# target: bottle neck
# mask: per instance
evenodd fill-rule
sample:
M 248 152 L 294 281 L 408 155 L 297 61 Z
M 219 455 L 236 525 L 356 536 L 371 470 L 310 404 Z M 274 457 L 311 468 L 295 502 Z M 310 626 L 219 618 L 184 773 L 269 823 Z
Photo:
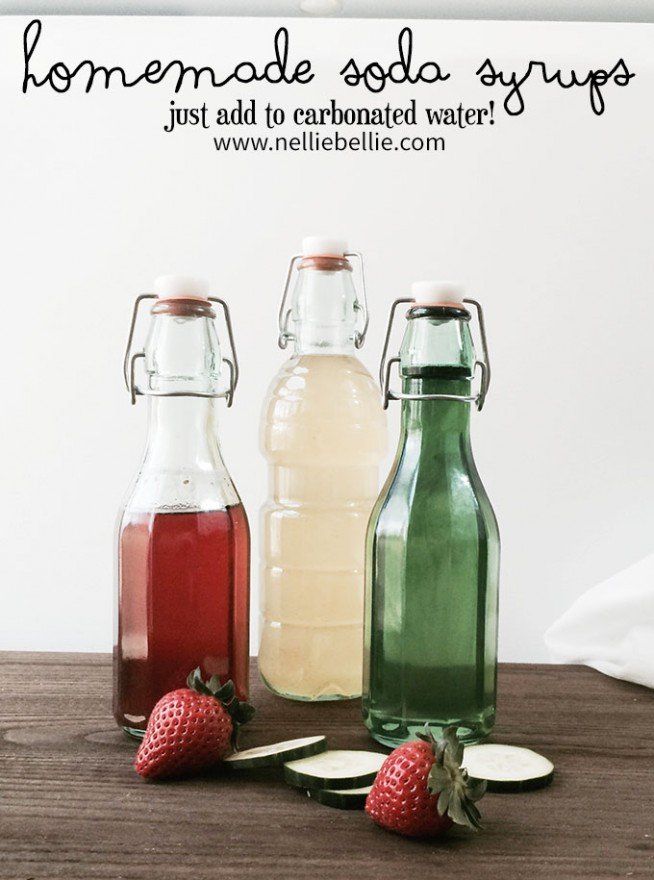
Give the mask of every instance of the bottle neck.
M 294 345 L 294 356 L 309 355 L 346 355 L 353 356 L 357 353 L 353 339 L 347 333 L 331 333 L 327 335 L 320 329 L 308 325 L 296 334 Z
M 153 308 L 150 329 L 144 348 L 147 391 L 180 395 L 192 393 L 213 394 L 224 391 L 227 379 L 223 373 L 221 351 L 214 321 L 216 315 L 209 303 L 204 301 L 180 300 L 158 301 Z
M 461 310 L 415 307 L 409 311 L 409 319 L 400 354 L 400 369 L 403 393 L 416 396 L 443 395 L 466 398 L 471 395 L 472 376 L 475 357 L 468 325 L 469 314 Z M 403 400 L 402 411 L 403 441 L 418 445 L 428 456 L 450 454 L 456 457 L 467 456 L 470 448 L 470 403 L 459 399 Z
M 217 426 L 216 400 L 211 398 L 177 397 L 153 397 L 148 397 L 148 431 L 143 468 L 163 471 L 183 470 L 204 472 L 225 470 L 220 449 Z
M 413 437 L 419 435 L 423 446 L 432 450 L 441 449 L 455 452 L 464 452 L 470 441 L 470 404 L 462 401 L 438 399 L 440 400 L 403 400 L 402 405 L 402 428 L 404 433 Z M 402 385 L 403 393 L 415 395 L 442 394 L 465 396 L 470 396 L 471 383 L 468 379 L 404 377 Z
M 356 350 L 357 324 L 359 306 L 352 280 L 352 270 L 346 260 L 333 260 L 329 258 L 311 258 L 304 261 L 299 271 L 291 302 L 288 329 L 294 344 L 294 352 L 296 356 L 308 354 L 327 354 L 354 355 Z
M 215 313 L 207 301 L 172 300 L 155 303 L 149 336 L 145 346 L 145 363 L 148 385 L 149 424 L 145 464 L 164 470 L 187 468 L 198 470 L 224 469 L 218 443 L 215 398 L 192 395 L 216 394 L 222 386 L 220 347 L 214 324 Z

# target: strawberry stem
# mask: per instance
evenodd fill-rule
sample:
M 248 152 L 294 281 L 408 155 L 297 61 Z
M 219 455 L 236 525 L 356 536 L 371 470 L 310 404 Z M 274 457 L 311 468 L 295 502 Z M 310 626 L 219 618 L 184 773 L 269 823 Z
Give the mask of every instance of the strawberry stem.
M 239 727 L 251 720 L 255 713 L 254 706 L 244 701 L 239 701 L 236 695 L 233 682 L 229 679 L 226 683 L 221 684 L 219 677 L 214 675 L 206 683 L 202 677 L 201 668 L 197 667 L 187 676 L 187 686 L 198 693 L 214 697 L 226 708 L 232 720 L 234 728 L 234 740 Z

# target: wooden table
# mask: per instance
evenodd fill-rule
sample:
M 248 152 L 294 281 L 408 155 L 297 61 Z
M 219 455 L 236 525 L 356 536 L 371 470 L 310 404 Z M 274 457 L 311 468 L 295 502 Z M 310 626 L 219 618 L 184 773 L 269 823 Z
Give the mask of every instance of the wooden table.
M 447 841 L 412 841 L 381 831 L 360 811 L 341 811 L 319 805 L 273 776 L 232 779 L 221 776 L 167 784 L 144 784 L 130 768 L 134 746 L 114 726 L 110 711 L 111 665 L 106 655 L 0 653 L 0 877 L 21 880 L 29 878 L 190 878 L 382 880 L 458 878 L 477 880 L 654 877 L 654 695 L 646 689 L 616 681 L 584 668 L 534 665 L 504 665 L 500 672 L 499 722 L 494 740 L 533 747 L 554 760 L 557 775 L 551 788 L 524 794 L 488 794 L 482 803 L 486 829 L 477 835 L 458 829 Z M 253 696 L 258 712 L 242 745 L 253 745 L 314 733 L 326 733 L 331 747 L 375 748 L 360 721 L 358 703 L 306 705 L 284 701 L 265 692 L 254 676 Z

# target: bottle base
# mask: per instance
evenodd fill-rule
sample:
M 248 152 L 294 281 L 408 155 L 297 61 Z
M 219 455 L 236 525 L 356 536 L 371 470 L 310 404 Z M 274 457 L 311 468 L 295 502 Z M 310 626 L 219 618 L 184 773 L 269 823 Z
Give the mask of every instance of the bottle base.
M 441 720 L 393 718 L 389 716 L 379 717 L 369 716 L 365 719 L 365 723 L 371 735 L 378 743 L 392 749 L 417 738 L 417 734 L 424 732 L 426 724 L 437 739 L 447 727 L 454 727 L 460 741 L 465 744 L 475 744 L 483 741 L 488 737 L 494 725 L 494 713 L 473 721 L 457 719 Z
M 311 695 L 293 693 L 282 690 L 275 687 L 260 673 L 261 680 L 266 688 L 275 695 L 292 701 L 301 702 L 309 702 L 314 703 L 318 702 L 343 701 L 355 700 L 361 698 L 361 693 L 348 694 L 336 693 L 319 694 L 315 696 Z

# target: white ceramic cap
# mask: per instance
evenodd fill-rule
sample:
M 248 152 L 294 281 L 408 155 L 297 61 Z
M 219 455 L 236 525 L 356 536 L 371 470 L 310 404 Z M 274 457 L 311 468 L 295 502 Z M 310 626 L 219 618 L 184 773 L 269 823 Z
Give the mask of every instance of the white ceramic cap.
M 348 250 L 346 242 L 342 239 L 325 236 L 308 236 L 303 239 L 302 244 L 302 252 L 304 257 L 322 256 L 343 257 Z
M 465 294 L 465 290 L 461 284 L 455 282 L 439 281 L 418 281 L 411 284 L 411 294 L 416 301 L 416 304 L 425 306 L 434 305 L 452 305 L 463 306 L 463 298 Z
M 157 278 L 154 283 L 153 292 L 161 299 L 189 299 L 206 300 L 209 293 L 209 286 L 207 282 L 201 279 L 193 277 L 178 275 L 162 275 Z

